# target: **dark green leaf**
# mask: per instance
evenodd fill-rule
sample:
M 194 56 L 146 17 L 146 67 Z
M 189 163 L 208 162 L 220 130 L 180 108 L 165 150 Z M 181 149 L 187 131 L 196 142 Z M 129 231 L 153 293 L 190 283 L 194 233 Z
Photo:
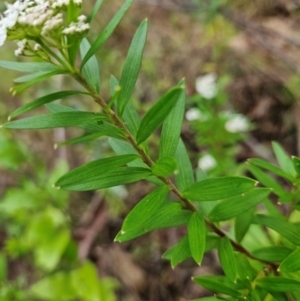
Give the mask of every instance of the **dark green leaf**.
M 228 295 L 236 298 L 240 298 L 241 297 L 241 293 L 236 289 L 236 285 L 232 282 L 226 281 L 227 280 L 223 278 L 225 277 L 211 276 L 205 276 L 201 277 L 196 277 L 192 279 L 198 284 L 209 290 L 210 290 L 216 293 L 220 293 Z
M 234 227 L 235 233 L 235 237 L 238 242 L 241 242 L 248 230 L 252 222 L 253 216 L 254 216 L 255 208 L 250 208 L 252 209 L 249 209 L 236 216 Z
M 272 142 L 273 149 L 278 162 L 283 171 L 292 175 L 295 175 L 295 171 L 292 160 L 287 154 L 281 146 L 276 142 Z
M 284 293 L 276 292 L 270 292 L 270 293 L 274 299 L 271 301 L 290 301 L 289 297 Z
M 83 94 L 83 92 L 79 91 L 60 91 L 62 92 L 58 92 L 41 97 L 31 102 L 20 107 L 13 112 L 10 116 L 10 118 L 13 118 L 20 115 L 30 111 L 41 106 L 56 100 L 64 98 L 72 95 Z
M 182 92 L 175 106 L 171 112 L 167 117 L 163 123 L 160 142 L 159 158 L 165 157 L 174 156 L 177 149 L 178 143 L 180 136 L 183 119 L 184 115 L 185 104 L 185 100 L 186 94 L 184 89 Z M 185 80 L 182 80 L 178 86 L 185 86 Z
M 90 23 L 91 23 L 99 10 L 102 4 L 103 0 L 97 0 L 93 7 L 93 8 L 90 14 L 87 19 L 87 22 Z
M 92 121 L 96 123 L 98 121 L 104 120 L 108 117 L 100 113 L 94 113 L 88 112 L 77 111 L 73 112 L 62 112 L 44 115 L 35 116 L 9 122 L 3 125 L 4 128 L 17 129 L 37 129 L 56 128 L 63 127 L 78 126 Z
M 218 249 L 218 256 L 222 267 L 225 274 L 231 281 L 235 281 L 237 276 L 237 269 L 234 250 L 228 238 L 221 238 L 219 242 Z
M 194 184 L 194 176 L 192 166 L 188 155 L 184 144 L 180 138 L 176 149 L 175 158 L 177 162 L 177 173 L 175 173 L 175 177 L 176 183 L 180 191 L 182 191 Z
M 288 255 L 292 253 L 293 250 L 289 248 L 282 246 L 269 246 L 271 247 L 266 247 L 254 250 L 252 253 L 252 255 L 256 258 L 260 260 L 274 262 L 280 262 L 285 259 Z
M 255 188 L 239 195 L 228 198 L 222 201 L 215 206 L 209 214 L 210 220 L 215 221 L 222 221 L 227 220 L 233 217 L 235 217 L 244 212 L 248 210 L 262 202 L 266 198 L 267 198 L 271 190 L 266 188 Z
M 137 80 L 141 65 L 144 47 L 146 42 L 148 24 L 148 20 L 144 20 L 138 29 L 133 39 L 127 55 L 126 60 L 122 72 L 120 80 L 121 92 L 117 101 L 117 111 L 119 116 L 122 116 L 124 112 L 126 106 L 129 101 L 134 89 Z
M 286 292 L 298 290 L 300 289 L 300 282 L 296 280 L 278 276 L 276 277 L 267 277 L 258 279 L 256 283 L 260 287 L 268 291 L 282 292 Z
M 295 178 L 278 167 L 264 160 L 257 158 L 252 158 L 247 161 L 254 165 L 265 169 L 273 173 L 290 181 L 293 183 L 295 179 L 293 179 Z
M 200 265 L 202 260 L 205 248 L 206 233 L 205 222 L 203 218 L 199 213 L 195 212 L 194 212 L 188 222 L 188 238 L 191 254 L 196 263 Z
M 169 114 L 176 104 L 179 99 L 182 92 L 182 87 L 177 87 L 172 89 L 164 95 L 161 99 L 157 101 L 147 113 L 142 120 L 136 136 L 137 143 L 140 144 L 148 138 L 161 124 Z
M 101 33 L 93 44 L 92 44 L 90 49 L 82 61 L 81 68 L 81 70 L 86 63 L 103 45 L 113 32 L 133 2 L 135 0 L 126 0 L 122 7 L 120 9 L 117 13 L 111 20 L 109 23 Z
M 192 257 L 189 244 L 188 237 L 186 234 L 180 241 L 180 242 L 173 246 L 165 252 L 162 256 L 162 258 L 170 260 L 172 268 L 176 267 L 179 263 L 190 257 Z
M 293 164 L 294 168 L 298 175 L 300 175 L 300 158 L 293 156 L 292 159 Z
M 300 270 L 300 248 L 298 247 L 290 254 L 284 259 L 280 265 L 279 270 L 281 272 L 295 272 Z
M 295 244 L 300 246 L 300 235 L 299 230 L 297 226 L 282 219 L 277 217 L 261 215 L 257 215 L 256 214 L 255 219 L 258 223 L 266 226 L 267 227 L 272 229 L 281 235 L 288 240 Z
M 95 56 L 96 55 L 92 55 L 89 59 L 85 65 L 82 69 L 82 73 L 84 77 L 91 87 L 98 93 L 100 92 L 100 82 L 99 67 L 98 62 Z M 81 41 L 80 47 L 80 51 L 82 59 L 86 55 L 90 48 L 90 45 L 86 38 Z
M 16 71 L 29 73 L 40 72 L 49 72 L 61 70 L 61 69 L 54 65 L 54 64 L 42 62 L 40 63 L 28 63 L 16 62 L 4 61 L 0 61 L 0 67 Z
M 158 159 L 151 168 L 153 173 L 158 176 L 166 177 L 171 175 L 175 170 L 177 165 L 176 160 L 172 157 L 164 157 L 159 159 Z
M 254 188 L 257 182 L 251 179 L 244 177 L 222 177 L 216 178 L 206 179 L 202 181 L 198 182 L 194 184 L 188 188 L 183 192 L 184 197 L 194 201 L 211 201 L 222 200 L 233 196 L 240 195 Z

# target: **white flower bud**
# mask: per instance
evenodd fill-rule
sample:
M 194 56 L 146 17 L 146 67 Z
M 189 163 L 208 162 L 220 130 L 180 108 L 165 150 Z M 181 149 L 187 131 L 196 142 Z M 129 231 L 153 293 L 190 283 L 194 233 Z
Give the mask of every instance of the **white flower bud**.
M 209 74 L 199 77 L 196 80 L 195 87 L 197 92 L 202 96 L 207 99 L 211 99 L 215 97 L 218 91 L 217 88 L 216 79 L 217 81 L 217 75 L 214 73 L 209 73 Z
M 217 163 L 215 159 L 212 155 L 208 154 L 207 154 L 200 158 L 198 162 L 198 166 L 201 170 L 206 171 L 210 170 L 216 167 L 217 165 Z
M 235 133 L 244 132 L 248 130 L 249 130 L 249 123 L 247 119 L 242 115 L 240 114 L 236 114 L 229 120 L 225 123 L 225 128 L 228 132 Z

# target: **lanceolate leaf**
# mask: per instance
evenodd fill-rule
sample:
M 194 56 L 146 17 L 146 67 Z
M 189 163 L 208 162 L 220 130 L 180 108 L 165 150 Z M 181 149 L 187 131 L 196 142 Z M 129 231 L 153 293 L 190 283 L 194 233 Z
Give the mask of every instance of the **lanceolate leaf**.
M 4 61 L 0 61 L 0 67 L 16 71 L 29 73 L 40 72 L 48 72 L 62 70 L 53 64 L 43 62 L 39 63 L 28 63 L 16 62 Z
M 293 252 L 293 250 L 289 248 L 282 246 L 269 246 L 271 247 L 266 247 L 257 249 L 252 252 L 252 255 L 257 258 L 261 260 L 273 262 L 280 262 L 282 261 Z
M 243 254 L 241 253 L 237 253 L 235 257 L 236 259 L 237 271 L 239 280 L 240 279 L 249 279 L 250 281 L 256 276 L 256 272 L 252 267 L 249 262 L 247 257 Z
M 293 156 L 292 159 L 293 164 L 294 168 L 298 175 L 300 175 L 300 158 L 296 157 Z
M 194 184 L 194 175 L 191 163 L 184 144 L 180 138 L 176 149 L 175 158 L 177 162 L 177 170 L 175 178 L 176 182 L 177 185 L 180 191 L 182 191 L 191 186 Z
M 78 111 L 73 112 L 62 112 L 44 115 L 35 116 L 9 122 L 3 125 L 4 128 L 17 129 L 37 129 L 56 128 L 63 127 L 78 126 L 92 121 L 95 122 L 104 120 L 108 117 L 100 113 L 94 113 Z
M 98 62 L 95 56 L 94 55 L 90 57 L 90 58 L 83 68 L 82 67 L 82 72 L 86 80 L 97 93 L 101 92 L 100 91 L 100 82 L 99 67 Z M 87 39 L 83 39 L 80 45 L 80 49 L 81 57 L 84 57 L 89 50 L 90 49 L 90 45 Z
M 71 184 L 65 184 L 59 181 L 55 184 L 57 188 L 62 188 L 66 190 L 79 191 L 84 191 L 93 190 L 111 187 L 117 186 L 134 182 L 147 178 L 151 174 L 150 170 L 145 168 L 125 167 L 121 167 L 114 169 L 107 172 L 106 171 L 98 174 L 97 176 L 89 177 L 88 174 L 85 178 Z
M 295 170 L 293 165 L 292 160 L 286 153 L 284 150 L 278 143 L 274 142 L 272 144 L 274 152 L 280 167 L 281 167 L 283 171 L 292 175 L 296 174 L 295 173 Z
M 83 59 L 81 66 L 81 70 L 86 63 L 95 53 L 97 51 L 101 48 L 106 41 L 111 35 L 116 27 L 119 23 L 133 2 L 135 0 L 127 0 L 120 9 L 117 13 L 111 20 L 104 30 L 101 33 L 91 47 Z
M 218 256 L 222 267 L 225 274 L 231 281 L 235 281 L 237 276 L 237 269 L 234 251 L 232 246 L 228 238 L 221 238 L 219 242 L 218 249 Z
M 172 157 L 164 157 L 162 158 L 161 158 L 156 161 L 155 162 L 151 169 L 152 169 L 153 173 L 158 176 L 166 177 L 170 175 L 175 171 L 177 164 L 176 165 L 176 160 Z
M 60 91 L 62 92 L 58 92 L 41 97 L 31 102 L 20 107 L 13 112 L 10 116 L 10 118 L 13 118 L 20 115 L 30 111 L 41 106 L 56 100 L 64 98 L 72 95 L 83 94 L 83 92 L 79 91 Z
M 248 210 L 262 202 L 266 198 L 267 198 L 271 190 L 266 188 L 255 188 L 239 195 L 228 198 L 222 201 L 215 206 L 209 214 L 209 218 L 213 221 L 222 221 L 227 220 L 240 214 Z
M 29 74 L 19 77 L 15 79 L 14 80 L 15 83 L 24 83 L 30 81 L 32 81 L 39 78 L 43 76 L 47 76 L 49 72 L 50 71 L 43 71 L 41 72 L 37 72 Z M 51 72 L 53 72 L 52 70 Z
M 102 4 L 103 0 L 97 0 L 93 7 L 93 8 L 90 14 L 87 19 L 87 22 L 90 23 L 91 23 L 99 10 Z
M 255 210 L 255 206 L 254 208 L 249 209 L 237 215 L 235 221 L 234 227 L 235 233 L 235 237 L 238 242 L 241 242 L 248 230 L 252 222 Z
M 279 271 L 282 272 L 295 272 L 300 270 L 300 249 L 298 246 L 296 249 L 283 260 L 279 268 Z
M 148 23 L 146 19 L 140 26 L 137 31 L 133 39 L 129 50 L 126 59 L 122 72 L 120 80 L 121 92 L 119 97 L 117 101 L 117 111 L 119 116 L 122 116 L 125 108 L 133 92 L 140 69 L 144 47 L 146 40 Z
M 201 263 L 205 248 L 206 232 L 205 223 L 203 218 L 199 213 L 195 212 L 196 213 L 193 213 L 189 221 L 188 222 L 188 238 L 190 249 L 192 256 L 196 263 L 200 265 Z
M 292 279 L 281 277 L 277 276 L 279 277 L 266 277 L 258 279 L 256 283 L 260 287 L 268 291 L 283 292 L 295 291 L 295 290 L 299 291 L 300 289 L 300 281 L 299 281 Z
M 299 230 L 297 226 L 284 220 L 280 218 L 276 217 L 261 215 L 257 215 L 256 214 L 255 219 L 258 223 L 266 226 L 272 229 L 278 233 L 282 236 L 296 245 L 300 246 L 300 235 Z
M 194 201 L 211 201 L 222 200 L 233 196 L 240 195 L 254 188 L 257 182 L 251 179 L 243 177 L 222 177 L 216 178 L 206 179 L 202 181 L 198 182 L 194 184 L 188 188 L 183 192 L 184 197 Z
M 174 156 L 177 148 L 180 136 L 183 119 L 184 115 L 185 103 L 185 90 L 183 90 L 175 106 L 169 115 L 168 115 L 163 124 L 160 142 L 159 158 L 163 157 Z M 184 85 L 186 81 L 182 80 L 179 84 L 179 86 Z
M 164 95 L 161 99 L 157 101 L 147 113 L 142 120 L 136 136 L 137 143 L 140 144 L 148 138 L 162 123 L 176 105 L 179 99 L 182 92 L 182 87 L 177 87 L 172 89 Z

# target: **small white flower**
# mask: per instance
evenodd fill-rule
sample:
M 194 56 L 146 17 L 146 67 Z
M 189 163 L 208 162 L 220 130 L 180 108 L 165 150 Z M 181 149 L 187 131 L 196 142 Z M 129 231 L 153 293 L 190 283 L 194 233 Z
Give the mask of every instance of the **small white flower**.
M 18 56 L 23 55 L 26 47 L 27 45 L 27 39 L 24 39 L 18 42 L 17 43 L 18 49 L 15 50 L 15 55 Z
M 217 166 L 217 163 L 215 159 L 212 155 L 208 154 L 207 154 L 198 160 L 198 166 L 201 170 L 206 171 L 210 170 Z
M 244 132 L 248 130 L 249 130 L 249 123 L 247 119 L 242 115 L 240 114 L 236 114 L 229 120 L 225 123 L 225 128 L 228 132 L 235 133 Z
M 82 5 L 82 0 L 73 0 L 73 3 L 79 6 Z
M 195 108 L 193 108 L 189 109 L 186 113 L 185 116 L 188 121 L 192 121 L 201 119 L 202 115 L 202 113 L 199 109 Z
M 34 45 L 34 51 L 37 52 L 40 50 L 41 50 L 41 45 L 37 43 L 37 44 Z
M 196 91 L 202 96 L 207 99 L 211 99 L 215 97 L 216 96 L 218 91 L 216 82 L 217 78 L 217 75 L 214 73 L 210 73 L 208 74 L 197 78 L 195 84 Z

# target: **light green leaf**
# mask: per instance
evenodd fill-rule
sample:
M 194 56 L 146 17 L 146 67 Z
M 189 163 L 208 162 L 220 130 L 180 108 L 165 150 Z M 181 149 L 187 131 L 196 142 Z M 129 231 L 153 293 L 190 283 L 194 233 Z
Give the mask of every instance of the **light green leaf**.
M 94 90 L 98 93 L 100 92 L 100 80 L 99 67 L 98 62 L 95 56 L 96 55 L 92 55 L 89 59 L 85 65 L 82 69 L 82 73 L 84 77 L 86 80 Z M 80 51 L 82 59 L 86 55 L 90 48 L 90 45 L 88 41 L 84 38 L 81 42 L 80 47 Z
M 76 111 L 74 112 L 62 112 L 44 115 L 35 116 L 9 122 L 3 125 L 4 128 L 17 129 L 37 129 L 56 128 L 63 127 L 78 126 L 92 121 L 95 123 L 107 119 L 106 115 L 99 113 L 84 112 L 80 111 Z
M 103 0 L 97 0 L 93 7 L 93 8 L 90 14 L 87 19 L 87 23 L 91 23 L 99 10 L 102 4 Z
M 49 72 L 62 70 L 53 64 L 44 62 L 36 63 L 28 63 L 16 62 L 4 61 L 0 61 L 0 67 L 6 68 L 7 69 L 16 71 L 29 73 L 42 72 Z
M 188 239 L 188 235 L 185 235 L 177 244 L 173 246 L 165 252 L 162 256 L 162 258 L 170 260 L 172 268 L 176 267 L 179 263 L 190 257 L 192 257 L 191 253 Z
M 241 242 L 248 230 L 252 222 L 255 210 L 255 206 L 254 208 L 249 209 L 237 215 L 235 221 L 234 227 L 235 233 L 235 237 L 238 242 Z
M 48 75 L 49 71 L 46 71 L 42 72 L 37 72 L 29 74 L 19 77 L 15 79 L 14 80 L 15 83 L 22 83 L 35 80 L 45 75 Z
M 220 293 L 228 295 L 237 298 L 241 298 L 241 294 L 237 289 L 236 283 L 228 281 L 225 277 L 215 276 L 203 276 L 201 277 L 194 277 L 193 280 L 198 284 L 209 290 L 210 290 L 216 293 Z
M 146 42 L 148 23 L 147 19 L 141 23 L 133 39 L 127 55 L 126 60 L 122 72 L 120 80 L 121 92 L 117 101 L 117 112 L 119 116 L 122 116 L 126 106 L 129 101 L 135 86 L 137 80 L 141 65 L 144 48 Z
M 165 177 L 169 176 L 175 171 L 177 164 L 175 159 L 171 157 L 165 157 L 161 158 L 156 161 L 155 162 L 151 169 L 152 169 L 152 171 L 155 175 Z
M 290 241 L 296 245 L 300 246 L 300 235 L 299 230 L 297 226 L 282 219 L 277 217 L 261 215 L 256 215 L 255 217 L 255 221 L 259 224 L 264 225 L 267 227 L 272 229 L 278 233 L 283 237 Z
M 81 68 L 82 69 L 83 67 L 87 62 L 103 45 L 106 41 L 111 35 L 133 2 L 135 0 L 126 0 L 122 7 L 120 9 L 117 13 L 111 20 L 109 23 L 101 33 L 96 40 L 91 46 L 91 47 L 85 56 L 82 61 Z
M 298 175 L 300 175 L 300 158 L 293 156 L 292 159 L 293 164 L 294 168 Z
M 280 265 L 279 270 L 281 272 L 295 272 L 300 270 L 300 249 L 298 246 L 294 251 L 285 258 Z
M 175 87 L 165 94 L 162 98 L 157 101 L 147 113 L 142 120 L 136 136 L 137 143 L 140 144 L 148 138 L 161 124 L 169 114 L 175 106 L 179 99 L 182 92 L 182 87 Z
M 290 175 L 295 175 L 295 171 L 292 160 L 287 154 L 281 146 L 276 142 L 272 142 L 273 152 L 274 150 L 275 155 L 281 169 L 287 173 L 292 174 Z
M 283 292 L 287 292 L 291 291 L 300 290 L 300 281 L 283 277 L 278 276 L 276 277 L 267 277 L 261 278 L 257 280 L 257 286 L 258 286 L 268 291 Z
M 198 265 L 200 265 L 202 260 L 205 248 L 206 234 L 205 222 L 203 218 L 199 213 L 195 212 L 191 215 L 190 221 L 189 219 L 187 226 L 188 226 L 188 238 L 191 254 L 193 258 Z
M 295 180 L 295 178 L 288 173 L 284 172 L 283 170 L 276 166 L 264 160 L 257 158 L 253 158 L 248 160 L 248 162 L 258 167 L 260 167 L 269 171 L 275 174 L 288 180 L 293 183 Z
M 180 138 L 179 140 L 176 151 L 175 156 L 175 158 L 177 162 L 177 171 L 175 177 L 176 183 L 180 191 L 182 191 L 194 184 L 194 175 L 191 163 L 187 152 L 184 144 Z
M 13 118 L 20 115 L 30 111 L 41 106 L 56 100 L 65 98 L 66 97 L 73 95 L 82 94 L 84 94 L 84 92 L 78 91 L 60 91 L 62 92 L 58 92 L 41 97 L 31 102 L 20 107 L 13 112 L 10 116 L 10 118 Z
M 174 156 L 177 149 L 178 143 L 180 136 L 181 130 L 184 114 L 186 93 L 184 88 L 175 106 L 171 112 L 167 117 L 163 123 L 160 142 L 159 156 L 160 158 Z M 182 80 L 177 86 L 185 86 L 185 80 Z
M 235 281 L 237 276 L 237 269 L 234 250 L 231 244 L 229 239 L 224 237 L 220 239 L 218 246 L 218 256 L 222 267 L 225 274 L 231 281 Z
M 206 179 L 201 181 L 194 184 L 188 188 L 183 192 L 183 196 L 191 200 L 196 201 L 211 201 L 222 200 L 233 196 L 240 195 L 254 188 L 257 182 L 251 179 L 244 177 L 221 177 L 217 178 Z
M 233 217 L 235 217 L 244 212 L 248 210 L 262 202 L 266 198 L 267 198 L 271 190 L 266 188 L 255 188 L 243 193 L 223 200 L 214 207 L 209 214 L 209 219 L 214 222 L 227 220 Z
M 280 262 L 285 259 L 288 255 L 292 253 L 293 250 L 289 248 L 282 246 L 268 246 L 270 247 L 265 247 L 257 249 L 252 252 L 252 255 L 260 260 L 268 261 L 273 262 Z

